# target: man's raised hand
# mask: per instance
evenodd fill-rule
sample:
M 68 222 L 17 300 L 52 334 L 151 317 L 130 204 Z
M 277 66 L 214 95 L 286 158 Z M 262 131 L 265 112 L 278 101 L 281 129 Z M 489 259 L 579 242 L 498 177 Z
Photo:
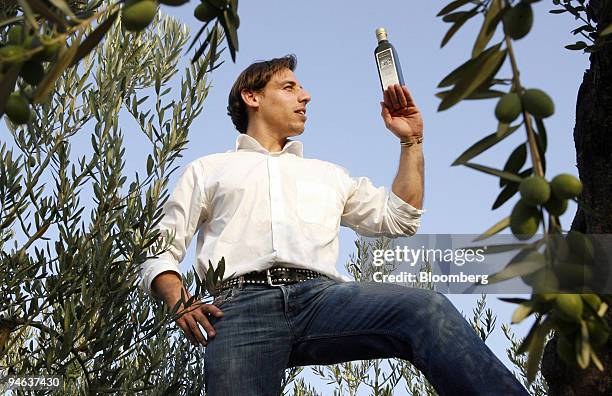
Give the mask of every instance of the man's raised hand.
M 414 137 L 423 137 L 423 120 L 420 112 L 406 86 L 402 86 L 395 84 L 388 87 L 383 94 L 384 102 L 380 102 L 381 106 L 381 115 L 386 127 L 398 137 L 401 141 L 408 140 Z

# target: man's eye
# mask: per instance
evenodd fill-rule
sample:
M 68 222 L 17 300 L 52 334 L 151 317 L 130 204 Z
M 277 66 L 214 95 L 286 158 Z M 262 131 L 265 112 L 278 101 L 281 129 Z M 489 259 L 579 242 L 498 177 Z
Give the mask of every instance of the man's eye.
M 285 89 L 290 89 L 290 90 L 294 87 L 290 86 L 286 86 Z

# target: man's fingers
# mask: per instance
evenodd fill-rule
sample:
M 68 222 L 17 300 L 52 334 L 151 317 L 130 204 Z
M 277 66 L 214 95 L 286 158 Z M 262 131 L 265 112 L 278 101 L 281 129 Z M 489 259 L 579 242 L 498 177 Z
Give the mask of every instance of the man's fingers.
M 396 91 L 395 92 L 395 88 L 392 84 L 388 89 L 388 94 L 391 101 L 391 105 L 390 107 L 394 110 L 398 109 L 399 107 L 399 103 Z
M 385 104 L 387 108 L 391 109 L 393 105 L 391 99 L 389 91 L 389 89 L 386 89 L 383 93 L 384 100 L 384 104 Z
M 406 108 L 408 105 L 408 101 L 409 95 L 406 94 L 406 90 L 402 86 L 398 85 L 394 85 L 394 90 L 395 90 L 400 108 Z
M 388 108 L 384 102 L 380 102 L 381 106 L 381 115 L 386 126 L 388 125 L 391 120 L 391 116 Z
M 212 304 L 206 304 L 203 308 L 205 313 L 206 312 L 209 313 L 217 317 L 222 317 L 223 315 L 223 311 L 219 308 L 216 306 Z
M 411 94 L 406 86 L 405 85 L 401 87 L 407 100 L 407 105 L 412 107 L 412 106 L 416 107 L 416 104 Z
M 206 332 L 209 338 L 214 337 L 216 333 L 214 327 L 210 323 L 207 318 L 202 312 L 197 312 L 199 313 L 194 314 L 195 319 L 198 323 L 202 325 L 202 326 Z
M 197 341 L 187 321 L 182 318 L 181 319 L 177 321 L 177 325 L 182 329 L 184 334 L 189 341 L 193 346 L 197 345 Z
M 191 317 L 186 318 L 188 325 L 191 330 L 192 333 L 195 337 L 197 341 L 198 342 L 204 346 L 208 345 L 207 344 L 207 340 L 206 339 L 201 332 L 198 323 L 194 317 L 190 316 Z

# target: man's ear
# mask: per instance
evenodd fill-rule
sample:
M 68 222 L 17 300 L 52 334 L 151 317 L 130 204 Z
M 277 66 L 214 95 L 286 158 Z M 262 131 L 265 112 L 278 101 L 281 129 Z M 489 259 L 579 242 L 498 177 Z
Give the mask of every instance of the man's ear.
M 241 92 L 241 96 L 244 102 L 247 106 L 248 107 L 252 107 L 256 108 L 259 107 L 259 98 L 256 92 L 244 89 Z

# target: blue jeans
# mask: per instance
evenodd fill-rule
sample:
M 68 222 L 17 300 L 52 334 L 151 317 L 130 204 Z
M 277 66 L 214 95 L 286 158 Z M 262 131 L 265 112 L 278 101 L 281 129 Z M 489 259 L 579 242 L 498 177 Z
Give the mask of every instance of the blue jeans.
M 358 282 L 341 283 L 325 278 L 318 278 L 290 285 L 275 287 L 260 285 L 235 286 L 217 296 L 214 303 L 225 313 L 220 319 L 210 315 L 209 319 L 216 331 L 216 336 L 210 339 L 205 354 L 205 379 L 208 396 L 279 395 L 285 369 L 296 366 L 326 365 L 349 361 L 382 358 L 399 358 L 408 360 L 421 371 L 440 395 L 528 395 L 524 387 L 491 351 L 447 298 L 442 294 L 429 290 L 410 288 L 392 283 Z

